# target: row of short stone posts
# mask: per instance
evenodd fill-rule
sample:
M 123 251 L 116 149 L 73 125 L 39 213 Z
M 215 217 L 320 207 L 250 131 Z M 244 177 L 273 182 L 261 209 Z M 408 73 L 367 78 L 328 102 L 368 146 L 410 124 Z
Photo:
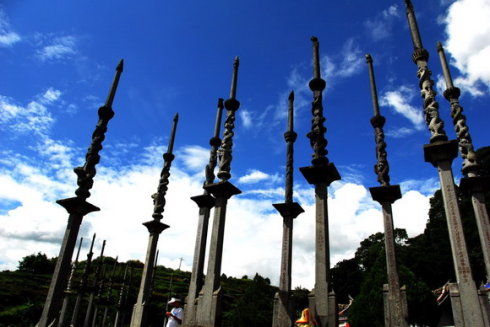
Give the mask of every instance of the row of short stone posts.
M 464 119 L 461 115 L 462 109 L 458 103 L 459 91 L 453 87 L 447 67 L 443 62 L 443 69 L 448 90 L 444 94 L 451 103 L 453 120 L 459 140 L 449 140 L 444 130 L 444 123 L 439 117 L 439 105 L 435 98 L 436 93 L 433 89 L 434 84 L 428 64 L 429 52 L 423 47 L 411 0 L 405 0 L 407 16 L 414 49 L 412 59 L 418 68 L 417 75 L 421 92 L 426 123 L 431 134 L 430 143 L 424 146 L 424 159 L 438 169 L 442 192 L 456 277 L 456 283 L 450 284 L 451 301 L 455 326 L 490 326 L 488 299 L 478 295 L 477 289 L 473 278 L 463 231 L 460 213 L 451 165 L 458 152 L 458 145 L 463 157 L 463 174 L 468 174 L 467 179 L 463 182 L 463 186 L 473 191 L 473 197 L 477 220 L 481 220 L 484 214 L 481 209 L 482 198 L 475 194 L 483 193 L 481 182 L 474 173 L 475 163 L 471 163 L 472 159 L 476 160 L 469 136 L 465 131 Z M 478 225 L 486 258 L 488 258 L 488 218 L 486 219 L 487 227 L 480 221 Z
M 64 323 L 69 303 L 73 294 L 72 287 L 73 279 L 78 263 L 79 256 L 81 248 L 83 241 L 83 236 L 80 240 L 78 249 L 77 254 L 75 260 L 72 264 L 71 270 L 64 296 L 62 307 L 60 315 L 58 322 L 58 327 L 63 327 L 65 323 Z
M 100 278 L 103 266 L 103 258 L 106 242 L 104 239 L 102 246 L 101 251 L 94 275 L 93 283 L 90 288 L 89 299 L 88 306 L 87 304 L 87 309 L 83 325 L 83 327 L 88 327 L 92 325 L 93 316 L 97 316 L 97 309 L 98 311 L 96 300 L 97 285 L 99 282 L 99 278 Z
M 371 55 L 367 54 L 366 58 L 369 74 L 374 113 L 371 122 L 375 132 L 376 154 L 377 161 L 374 168 L 380 187 L 371 187 L 370 192 L 373 200 L 379 202 L 382 207 L 384 227 L 384 235 L 388 283 L 383 285 L 384 301 L 384 314 L 386 327 L 408 327 L 408 308 L 405 293 L 400 288 L 395 249 L 395 241 L 393 220 L 392 205 L 395 201 L 401 198 L 401 191 L 399 185 L 390 185 L 389 166 L 387 159 L 387 153 L 383 127 L 386 120 L 380 113 Z
M 236 97 L 238 74 L 239 60 L 237 56 L 234 61 L 230 92 L 230 97 L 224 103 L 227 112 L 224 127 L 223 139 L 219 139 L 222 113 L 223 109 L 223 99 L 218 99 L 218 107 L 213 137 L 210 140 L 211 148 L 209 162 L 205 170 L 206 179 L 203 186 L 204 194 L 190 198 L 199 206 L 199 214 L 195 247 L 190 285 L 185 307 L 183 326 L 188 327 L 220 327 L 222 291 L 220 282 L 225 223 L 226 219 L 227 203 L 232 196 L 242 192 L 229 182 L 231 166 L 235 116 L 240 104 Z M 207 267 L 207 273 L 205 277 L 203 273 L 210 212 L 214 206 L 214 213 Z M 219 169 L 217 175 L 220 180 L 216 183 L 214 173 L 218 160 L 219 154 Z
M 50 325 L 57 325 L 57 321 L 62 307 L 63 293 L 66 289 L 68 278 L 70 274 L 70 268 L 74 250 L 80 227 L 83 217 L 90 212 L 99 211 L 100 209 L 85 200 L 90 196 L 90 191 L 93 185 L 93 179 L 96 173 L 96 166 L 100 159 L 99 153 L 102 148 L 102 143 L 105 138 L 108 122 L 114 115 L 112 105 L 122 71 L 123 71 L 123 60 L 121 60 L 116 68 L 116 73 L 107 99 L 104 105 L 98 109 L 99 120 L 93 133 L 91 145 L 88 149 L 84 166 L 73 169 L 77 175 L 77 182 L 78 188 L 75 192 L 75 197 L 59 200 L 56 202 L 66 209 L 69 214 L 68 222 L 46 299 L 40 319 L 36 326 L 43 327 Z
M 90 270 L 92 262 L 93 252 L 93 248 L 95 240 L 96 234 L 94 234 L 92 240 L 91 246 L 89 251 L 87 255 L 86 265 L 81 277 L 77 294 L 76 300 L 72 314 L 70 325 L 77 326 L 78 324 L 78 319 L 81 307 L 83 297 L 86 291 L 87 287 L 88 277 Z M 59 327 L 64 327 L 60 321 Z
M 114 327 L 118 327 L 122 326 L 125 320 L 126 308 L 127 304 L 128 295 L 129 293 L 132 280 L 132 267 L 127 263 L 124 273 L 123 282 L 120 289 L 118 299 L 116 306 L 116 314 L 114 320 Z M 128 268 L 129 270 L 129 276 L 128 273 Z
M 117 257 L 114 264 L 107 289 L 104 287 L 107 280 L 104 275 L 105 269 L 105 261 L 103 255 L 106 242 L 104 239 L 102 246 L 101 253 L 98 259 L 92 283 L 88 286 L 88 277 L 91 271 L 93 252 L 93 248 L 95 241 L 95 234 L 94 234 L 87 257 L 84 269 L 79 279 L 76 295 L 76 301 L 73 306 L 73 310 L 69 322 L 67 319 L 70 300 L 75 293 L 73 286 L 75 272 L 77 265 L 83 239 L 81 237 L 76 258 L 72 265 L 72 268 L 65 293 L 61 312 L 56 326 L 60 327 L 71 326 L 80 326 L 80 312 L 84 295 L 89 291 L 89 298 L 84 319 L 83 326 L 98 326 L 99 322 L 98 307 L 102 305 L 105 307 L 102 319 L 102 326 L 106 325 L 109 307 L 113 281 L 115 275 L 117 263 Z

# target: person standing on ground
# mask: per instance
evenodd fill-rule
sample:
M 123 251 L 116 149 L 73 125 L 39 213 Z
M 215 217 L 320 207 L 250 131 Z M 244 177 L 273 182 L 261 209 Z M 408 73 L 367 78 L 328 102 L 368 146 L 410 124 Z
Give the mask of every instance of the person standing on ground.
M 181 325 L 183 317 L 183 313 L 182 302 L 179 298 L 172 297 L 170 301 L 168 303 L 172 308 L 170 312 L 166 312 L 166 316 L 168 317 L 168 321 L 165 327 L 178 327 Z

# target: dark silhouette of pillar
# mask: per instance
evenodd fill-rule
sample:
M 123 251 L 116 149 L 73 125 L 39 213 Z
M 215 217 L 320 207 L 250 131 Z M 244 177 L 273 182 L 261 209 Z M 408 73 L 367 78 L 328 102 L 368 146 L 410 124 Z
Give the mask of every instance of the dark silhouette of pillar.
M 78 236 L 79 229 L 84 216 L 90 212 L 99 211 L 100 209 L 85 200 L 91 195 L 89 191 L 93 185 L 93 179 L 96 173 L 96 165 L 100 159 L 99 152 L 102 148 L 102 143 L 105 138 L 108 122 L 114 115 L 112 108 L 113 101 L 118 84 L 120 76 L 123 70 L 123 60 L 121 60 L 116 68 L 116 74 L 108 97 L 104 105 L 98 109 L 99 120 L 93 133 L 91 144 L 87 152 L 85 166 L 73 169 L 77 175 L 77 182 L 78 188 L 75 192 L 75 197 L 59 200 L 56 202 L 66 209 L 69 214 L 68 223 L 62 243 L 46 300 L 43 311 L 37 326 L 42 327 L 46 327 L 51 324 L 59 317 L 63 296 L 63 291 L 65 290 L 70 269 L 71 261 Z
M 330 276 L 330 260 L 329 237 L 327 197 L 328 199 L 327 187 L 334 181 L 340 179 L 340 175 L 333 163 L 330 163 L 326 155 L 328 153 L 326 149 L 327 141 L 324 136 L 326 129 L 324 125 L 325 119 L 323 114 L 322 93 L 326 85 L 320 74 L 319 43 L 317 37 L 312 37 L 313 49 L 313 79 L 309 82 L 309 86 L 313 93 L 312 112 L 312 126 L 311 131 L 307 135 L 310 140 L 310 144 L 314 152 L 311 161 L 312 165 L 300 168 L 301 173 L 309 183 L 315 186 L 315 284 L 314 289 L 309 296 L 310 300 L 310 310 L 320 327 L 333 327 L 338 325 L 338 319 L 336 299 L 332 288 Z
M 196 320 L 197 300 L 203 285 L 204 277 L 204 266 L 209 219 L 211 209 L 215 203 L 215 198 L 205 190 L 203 194 L 190 198 L 199 206 L 199 215 L 197 227 L 196 239 L 191 277 L 188 294 L 184 310 L 184 314 L 183 327 L 196 326 Z M 219 97 L 213 137 L 209 141 L 211 148 L 209 162 L 205 170 L 206 179 L 204 183 L 203 187 L 214 183 L 215 177 L 214 172 L 217 162 L 217 150 L 221 143 L 220 135 L 220 131 L 223 107 L 223 99 Z
M 423 106 L 426 123 L 431 134 L 430 144 L 424 145 L 424 155 L 425 161 L 430 163 L 438 169 L 447 222 L 457 282 L 449 289 L 459 294 L 451 297 L 452 301 L 453 316 L 455 321 L 455 326 L 485 326 L 475 283 L 473 279 L 461 220 L 461 216 L 456 193 L 451 165 L 458 152 L 458 145 L 456 140 L 449 141 L 444 129 L 444 123 L 439 117 L 438 103 L 435 98 L 436 93 L 433 89 L 434 83 L 431 79 L 431 72 L 428 66 L 429 53 L 422 44 L 411 0 L 405 0 L 408 21 L 414 48 L 412 58 L 418 69 L 417 75 L 423 100 Z
M 463 114 L 463 107 L 459 104 L 460 89 L 454 86 L 442 45 L 439 41 L 438 46 L 438 51 L 440 58 L 446 85 L 446 89 L 443 96 L 449 101 L 451 108 L 451 115 L 458 141 L 459 152 L 463 160 L 462 165 L 462 172 L 464 176 L 461 180 L 460 186 L 471 194 L 472 202 L 477 223 L 483 255 L 486 271 L 487 279 L 490 279 L 490 225 L 489 218 L 485 202 L 485 192 L 490 190 L 490 177 L 480 175 L 480 168 L 469 131 L 469 128 L 466 123 L 466 118 Z
M 103 255 L 105 250 L 106 240 L 103 240 L 101 251 L 94 275 L 94 278 L 92 286 L 90 289 L 89 300 L 85 317 L 83 327 L 88 327 L 92 325 L 93 317 L 97 315 L 97 304 L 95 303 L 95 299 L 97 288 L 101 274 L 104 259 Z
M 83 236 L 82 238 L 81 236 L 78 249 L 75 260 L 72 264 L 70 275 L 65 292 L 60 317 L 58 323 L 58 327 L 63 327 L 64 325 L 66 314 L 70 300 L 70 299 L 73 294 L 72 288 L 73 280 L 73 279 L 78 263 L 79 256 L 83 240 Z
M 114 327 L 121 327 L 124 322 L 124 311 L 126 307 L 126 304 L 127 296 L 129 292 L 129 285 L 126 289 L 127 276 L 128 272 L 128 268 L 130 268 L 130 264 L 127 264 L 125 268 L 123 279 L 123 280 L 119 294 L 118 301 L 116 305 L 116 315 L 114 321 Z M 130 281 L 128 284 L 130 285 Z
M 154 205 L 153 220 L 143 223 L 149 232 L 149 238 L 145 261 L 137 301 L 134 307 L 131 320 L 131 327 L 145 327 L 146 325 L 150 293 L 151 282 L 153 274 L 155 258 L 159 235 L 162 231 L 168 228 L 169 226 L 160 222 L 163 217 L 162 213 L 166 203 L 165 196 L 168 188 L 171 164 L 174 158 L 173 149 L 178 118 L 178 114 L 176 114 L 173 120 L 173 125 L 170 139 L 167 151 L 163 156 L 164 160 L 164 165 L 162 169 L 157 192 L 152 197 L 154 201 Z
M 273 327 L 289 327 L 293 325 L 294 321 L 294 313 L 292 309 L 291 296 L 291 276 L 292 260 L 293 228 L 293 219 L 304 211 L 302 207 L 297 202 L 293 202 L 293 163 L 294 143 L 297 137 L 293 127 L 294 121 L 294 109 L 293 105 L 294 99 L 294 92 L 292 91 L 289 96 L 288 117 L 288 130 L 284 135 L 287 145 L 286 174 L 285 183 L 285 203 L 272 204 L 279 212 L 283 218 L 283 231 L 280 272 L 279 289 L 274 298 L 273 323 Z
M 198 300 L 198 305 L 196 318 L 198 327 L 216 327 L 220 326 L 222 292 L 220 282 L 222 258 L 224 233 L 226 215 L 227 201 L 234 195 L 241 193 L 241 191 L 228 181 L 231 176 L 230 172 L 231 168 L 232 152 L 234 129 L 235 113 L 238 109 L 240 104 L 236 99 L 236 91 L 239 61 L 237 56 L 234 61 L 230 97 L 224 104 L 227 111 L 227 114 L 224 126 L 225 127 L 223 139 L 221 143 L 219 171 L 217 175 L 220 180 L 219 182 L 205 186 L 204 189 L 215 198 L 215 206 L 208 261 L 208 267 L 204 285 Z
M 375 81 L 372 62 L 372 57 L 368 54 L 366 58 L 368 66 L 374 113 L 371 122 L 375 132 L 376 154 L 377 162 L 374 167 L 374 170 L 377 175 L 381 187 L 371 187 L 370 190 L 372 198 L 381 204 L 383 214 L 385 246 L 388 283 L 386 287 L 388 291 L 385 300 L 384 310 L 386 327 L 408 327 L 408 316 L 406 299 L 401 292 L 397 267 L 395 248 L 395 241 L 392 208 L 392 204 L 402 197 L 399 185 L 390 185 L 389 166 L 387 159 L 386 144 L 384 138 L 384 134 L 383 127 L 385 123 L 385 117 L 380 114 Z
M 70 325 L 74 327 L 78 326 L 78 322 L 81 305 L 85 292 L 86 292 L 88 276 L 90 272 L 93 254 L 93 248 L 95 240 L 96 234 L 94 233 L 91 244 L 90 249 L 87 255 L 87 258 L 85 268 L 81 278 L 77 294 L 77 296 L 73 311 L 71 320 Z
M 113 301 L 112 296 L 112 291 L 113 283 L 118 263 L 118 257 L 116 257 L 111 274 L 109 278 L 109 281 L 105 298 L 101 301 L 104 307 L 104 311 L 101 324 L 102 327 L 106 326 L 106 322 L 108 317 L 109 306 L 111 305 Z M 103 292 L 103 288 L 102 286 L 102 290 Z

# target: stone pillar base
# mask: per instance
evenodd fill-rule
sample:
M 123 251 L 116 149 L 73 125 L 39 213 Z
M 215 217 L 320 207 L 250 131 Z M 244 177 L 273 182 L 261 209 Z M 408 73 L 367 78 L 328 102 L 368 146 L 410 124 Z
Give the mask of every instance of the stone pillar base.
M 134 304 L 131 320 L 130 326 L 133 327 L 146 327 L 146 314 L 147 312 L 145 303 L 141 304 Z
M 198 327 L 221 327 L 221 313 L 222 291 L 221 287 L 214 292 L 213 292 L 209 308 L 208 306 L 200 305 L 204 303 L 203 299 L 204 295 L 199 297 L 199 306 L 198 306 L 196 319 Z
M 454 322 L 454 327 L 465 327 L 471 325 L 465 324 L 464 318 L 462 302 L 464 301 L 460 294 L 459 287 L 457 283 L 448 283 Z M 490 306 L 488 298 L 483 292 L 479 292 L 479 302 L 482 315 L 483 325 L 485 327 L 490 327 Z
M 294 326 L 294 321 L 293 308 L 290 296 L 288 294 L 284 294 L 284 298 L 282 300 L 280 297 L 280 293 L 276 292 L 274 297 L 273 310 L 273 320 L 272 327 L 289 327 Z
M 327 296 L 327 311 L 325 315 L 319 314 L 317 308 L 317 302 L 316 298 L 320 295 L 315 294 L 314 290 L 308 295 L 309 303 L 309 307 L 310 311 L 316 322 L 315 326 L 324 327 L 338 327 L 338 307 L 336 299 L 335 291 L 330 291 Z
M 383 293 L 384 315 L 385 327 L 408 327 L 408 308 L 406 294 L 406 286 L 401 287 L 399 291 L 400 293 L 399 295 L 401 303 L 400 302 L 401 307 L 400 308 L 401 312 L 397 313 L 395 309 L 389 299 L 389 284 L 383 284 Z M 399 315 L 402 317 L 397 317 Z
M 490 292 L 486 291 L 483 291 L 483 286 L 478 292 L 480 305 L 483 316 L 483 319 L 486 327 L 490 327 Z

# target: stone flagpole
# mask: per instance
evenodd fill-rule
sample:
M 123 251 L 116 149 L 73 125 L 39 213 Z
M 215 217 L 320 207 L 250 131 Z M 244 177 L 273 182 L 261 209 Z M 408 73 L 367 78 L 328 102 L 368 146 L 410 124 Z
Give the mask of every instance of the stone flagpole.
M 127 277 L 129 265 L 129 263 L 127 263 L 125 269 L 123 279 L 119 293 L 118 300 L 116 306 L 116 314 L 114 320 L 114 327 L 119 327 L 123 324 L 124 320 L 124 314 L 123 314 L 125 310 L 128 291 L 126 287 Z
M 433 89 L 434 82 L 431 78 L 431 72 L 428 66 L 429 52 L 423 47 L 412 3 L 410 0 L 405 0 L 407 17 L 411 34 L 414 50 L 412 58 L 418 69 L 417 75 L 422 97 L 424 99 L 423 106 L 426 123 L 431 134 L 430 144 L 424 145 L 424 157 L 426 162 L 430 162 L 438 170 L 443 198 L 456 277 L 457 282 L 449 285 L 455 326 L 489 326 L 484 321 L 482 309 L 479 302 L 477 291 L 472 275 L 471 268 L 461 221 L 461 216 L 458 204 L 451 165 L 458 152 L 458 145 L 456 140 L 449 141 L 444 129 L 444 123 L 439 117 L 439 105 L 435 98 L 436 93 Z
M 232 152 L 234 129 L 235 113 L 238 109 L 240 104 L 236 99 L 236 94 L 239 60 L 237 56 L 234 61 L 230 94 L 230 98 L 226 100 L 224 104 L 227 111 L 226 121 L 224 125 L 225 129 L 220 151 L 220 162 L 218 174 L 219 182 L 205 186 L 204 189 L 215 197 L 215 206 L 208 261 L 208 267 L 204 285 L 198 300 L 198 305 L 196 318 L 198 327 L 220 327 L 222 290 L 220 284 L 221 269 L 226 211 L 228 199 L 237 194 L 242 192 L 228 181 L 231 176 L 230 172 L 231 168 Z
M 310 145 L 314 151 L 312 157 L 312 166 L 303 167 L 299 169 L 308 182 L 315 186 L 315 282 L 314 289 L 310 295 L 310 310 L 315 317 L 319 326 L 324 327 L 333 327 L 338 325 L 338 320 L 337 307 L 335 295 L 331 286 L 330 271 L 329 232 L 328 224 L 327 187 L 334 181 L 341 178 L 334 164 L 329 162 L 326 155 L 328 153 L 326 149 L 327 141 L 324 136 L 326 129 L 324 126 L 325 119 L 323 114 L 322 93 L 326 85 L 320 74 L 319 43 L 317 37 L 312 37 L 313 49 L 313 79 L 309 82 L 309 86 L 313 93 L 312 112 L 313 117 L 311 130 L 307 135 L 310 140 Z
M 487 282 L 490 279 L 490 226 L 489 217 L 485 203 L 485 192 L 490 190 L 490 177 L 480 175 L 480 168 L 469 131 L 469 128 L 466 123 L 466 118 L 463 114 L 463 108 L 459 105 L 460 88 L 454 87 L 442 44 L 439 42 L 437 46 L 446 85 L 444 96 L 450 103 L 451 109 L 451 115 L 458 141 L 459 152 L 463 160 L 462 165 L 462 172 L 464 176 L 461 180 L 460 187 L 471 194 L 472 203 L 478 228 L 486 271 Z
M 82 301 L 87 287 L 88 276 L 90 272 L 93 254 L 93 247 L 95 242 L 96 234 L 94 233 L 91 244 L 90 249 L 87 255 L 86 265 L 83 273 L 81 277 L 80 283 L 78 289 L 77 296 L 73 311 L 71 320 L 70 325 L 75 327 L 78 326 L 78 319 Z
M 150 291 L 159 234 L 170 226 L 159 222 L 163 217 L 162 213 L 166 203 L 165 196 L 168 188 L 171 164 L 174 158 L 173 149 L 178 118 L 178 113 L 173 118 L 173 124 L 167 152 L 163 154 L 164 164 L 160 177 L 157 193 L 152 195 L 154 205 L 153 220 L 143 223 L 150 233 L 144 267 L 143 269 L 139 291 L 136 304 L 134 305 L 130 327 L 145 327 L 147 318 L 147 305 L 149 305 Z
M 399 278 L 397 268 L 395 249 L 395 241 L 393 221 L 392 206 L 394 202 L 402 197 L 399 185 L 390 185 L 389 166 L 387 159 L 386 144 L 384 140 L 384 134 L 383 127 L 385 123 L 385 117 L 380 114 L 371 54 L 367 54 L 366 59 L 368 66 L 374 114 L 371 120 L 375 133 L 376 153 L 377 162 L 374 167 L 380 187 L 371 187 L 370 192 L 373 199 L 381 204 L 383 215 L 388 284 L 383 286 L 387 289 L 387 293 L 384 297 L 384 305 L 385 327 L 408 327 L 408 310 L 406 299 L 400 290 Z
M 118 264 L 118 257 L 117 255 L 111 273 L 111 274 L 109 278 L 109 281 L 105 297 L 103 300 L 104 310 L 101 326 L 106 326 L 106 323 L 108 315 L 109 307 L 113 301 L 112 292 L 113 284 L 117 266 Z
M 209 219 L 211 209 L 215 203 L 214 197 L 205 190 L 203 194 L 190 198 L 199 206 L 199 214 L 192 270 L 188 293 L 184 310 L 184 317 L 183 326 L 196 326 L 196 318 L 197 300 L 203 284 L 204 276 L 204 266 Z M 223 99 L 219 97 L 213 136 L 209 142 L 211 146 L 209 162 L 205 169 L 205 174 L 206 178 L 203 187 L 213 184 L 215 179 L 214 171 L 217 164 L 217 151 L 221 143 L 220 134 L 223 106 Z
M 123 60 L 121 60 L 116 68 L 116 73 L 107 99 L 104 105 L 98 109 L 99 120 L 93 133 L 92 137 L 92 141 L 86 155 L 86 161 L 83 167 L 76 167 L 74 170 L 77 176 L 77 182 L 78 188 L 75 192 L 75 197 L 59 200 L 56 202 L 66 209 L 69 214 L 68 223 L 62 243 L 46 300 L 41 317 L 37 325 L 39 327 L 46 327 L 58 318 L 62 304 L 63 292 L 66 286 L 71 264 L 71 261 L 78 236 L 79 229 L 84 216 L 88 213 L 101 210 L 85 200 L 91 195 L 89 191 L 93 185 L 93 179 L 96 173 L 95 167 L 100 160 L 99 152 L 102 148 L 102 143 L 105 138 L 108 122 L 114 115 L 112 105 L 119 81 L 120 76 L 123 70 Z
M 294 143 L 297 137 L 293 127 L 294 121 L 294 93 L 292 90 L 288 99 L 288 129 L 284 136 L 287 146 L 286 174 L 285 185 L 285 203 L 272 204 L 279 212 L 283 218 L 283 230 L 279 289 L 274 298 L 273 323 L 273 327 L 289 327 L 293 325 L 294 321 L 294 314 L 292 310 L 291 295 L 291 281 L 292 253 L 293 219 L 304 211 L 300 204 L 293 201 L 293 163 Z
M 83 237 L 81 237 L 80 240 L 75 260 L 72 264 L 70 275 L 65 292 L 61 311 L 59 320 L 58 321 L 58 327 L 63 327 L 67 311 L 71 296 L 73 295 L 72 287 L 73 279 L 78 263 L 79 256 L 81 248 L 83 241 Z
M 92 317 L 97 310 L 97 305 L 95 302 L 95 298 L 97 290 L 97 286 L 100 281 L 99 281 L 102 270 L 103 263 L 104 259 L 104 253 L 106 242 L 106 240 L 103 240 L 101 251 L 94 275 L 93 283 L 90 289 L 89 300 L 87 305 L 87 309 L 84 321 L 83 327 L 89 327 L 92 321 Z

